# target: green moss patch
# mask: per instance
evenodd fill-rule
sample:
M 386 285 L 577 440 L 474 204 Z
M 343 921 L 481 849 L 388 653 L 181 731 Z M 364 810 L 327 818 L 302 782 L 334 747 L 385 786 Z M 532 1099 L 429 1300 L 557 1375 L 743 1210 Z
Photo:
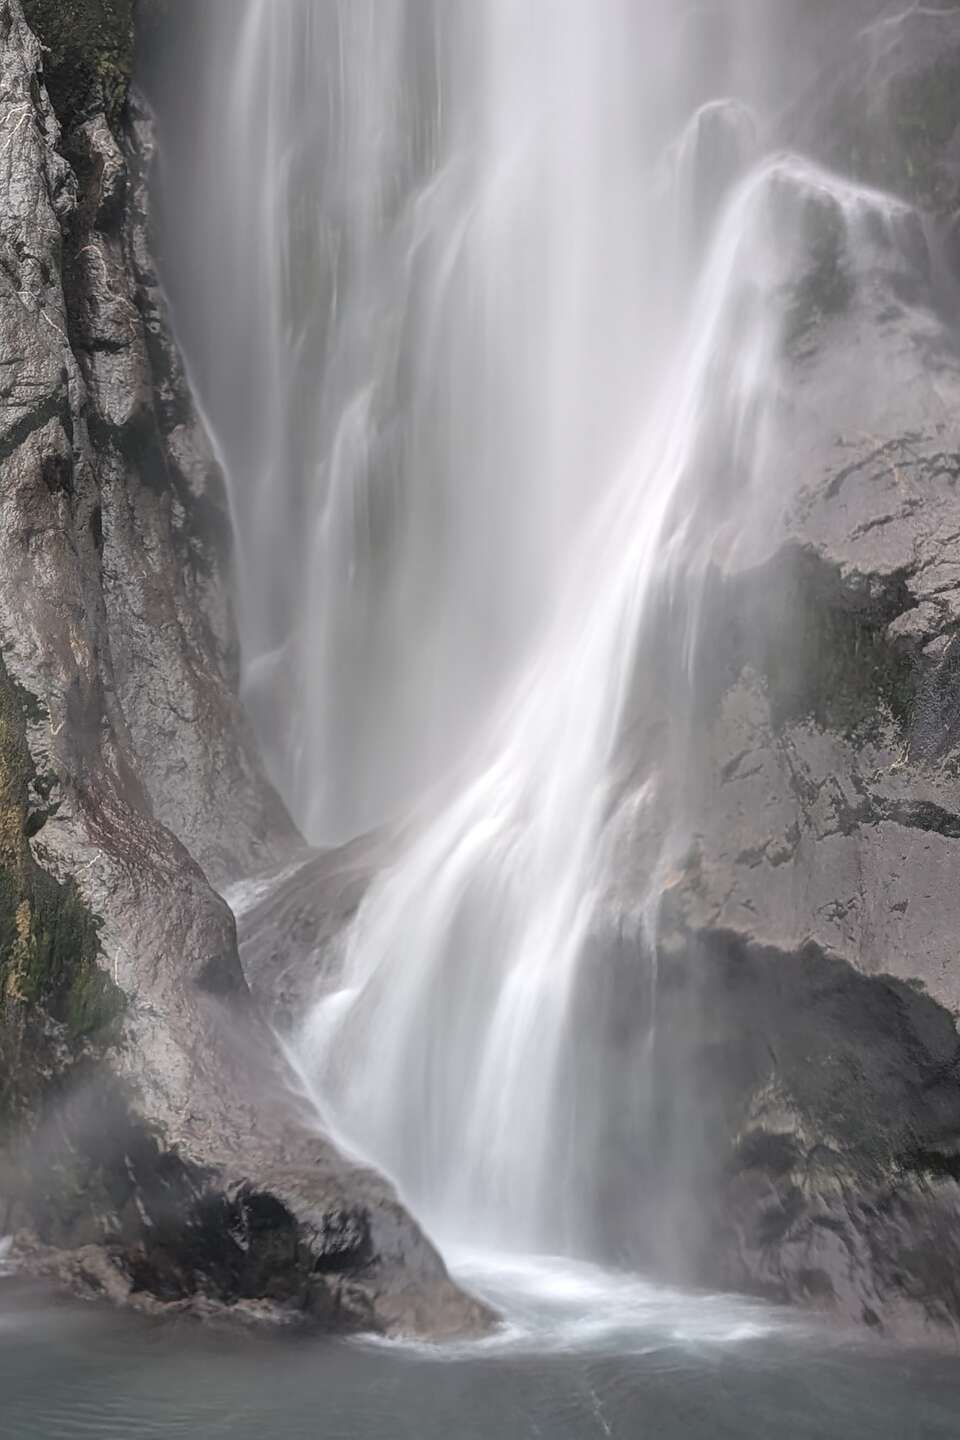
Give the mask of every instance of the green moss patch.
M 34 816 L 30 804 L 31 787 L 45 782 L 38 776 L 27 744 L 25 707 L 0 658 L 0 1004 L 40 1012 L 63 1028 L 66 1041 L 74 1050 L 92 1039 L 105 1044 L 114 1038 L 115 1027 L 124 1007 L 123 995 L 100 966 L 99 923 L 84 904 L 72 880 L 62 884 L 38 865 L 28 843 Z
M 69 125 L 103 108 L 112 125 L 118 121 L 126 102 L 132 73 L 134 49 L 134 0 L 24 0 L 25 16 L 45 48 L 44 77 L 51 99 L 61 121 Z

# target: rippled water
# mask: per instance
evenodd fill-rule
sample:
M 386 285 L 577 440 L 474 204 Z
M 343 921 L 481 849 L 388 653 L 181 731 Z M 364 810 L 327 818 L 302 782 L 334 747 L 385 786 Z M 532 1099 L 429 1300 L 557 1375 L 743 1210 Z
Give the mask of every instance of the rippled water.
M 960 1433 L 960 1374 L 954 1357 L 901 1350 L 834 1333 L 755 1302 L 667 1290 L 584 1266 L 544 1259 L 506 1263 L 458 1256 L 457 1274 L 499 1304 L 509 1322 L 501 1334 L 478 1345 L 436 1349 L 368 1341 L 282 1340 L 201 1329 L 192 1322 L 153 1322 L 97 1308 L 60 1304 L 10 1281 L 0 1294 L 0 1436 L 8 1440 L 147 1440 L 159 1436 L 209 1440 L 475 1440 L 542 1437 L 546 1440 L 586 1440 L 592 1436 L 645 1440 L 948 1440 Z

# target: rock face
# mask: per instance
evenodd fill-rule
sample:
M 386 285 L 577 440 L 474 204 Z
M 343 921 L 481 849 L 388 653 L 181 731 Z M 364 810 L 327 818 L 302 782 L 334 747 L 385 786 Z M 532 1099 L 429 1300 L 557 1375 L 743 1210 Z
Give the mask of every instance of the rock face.
M 812 199 L 809 265 L 789 305 L 783 377 L 789 440 L 774 447 L 761 492 L 736 502 L 740 543 L 705 580 L 683 789 L 667 787 L 652 823 L 633 820 L 631 773 L 643 754 L 672 765 L 662 731 L 681 690 L 671 664 L 691 617 L 665 611 L 647 657 L 664 684 L 655 705 L 638 706 L 623 747 L 623 800 L 616 875 L 594 946 L 611 975 L 602 994 L 584 999 L 593 1046 L 611 1049 L 615 1074 L 648 1077 L 653 1098 L 612 1123 L 625 1160 L 611 1179 L 602 1243 L 690 1277 L 820 1306 L 869 1325 L 921 1335 L 960 1321 L 960 1042 L 958 679 L 960 675 L 960 367 L 956 345 L 960 134 L 960 10 L 861 5 L 825 21 L 823 67 L 788 120 L 785 137 L 860 183 L 893 192 L 896 201 Z M 666 835 L 684 837 L 661 884 L 654 982 L 638 897 Z M 617 1018 L 626 988 L 634 994 L 645 1056 Z
M 190 398 L 150 259 L 146 183 L 151 151 L 151 119 L 129 92 L 132 12 L 127 0 L 30 0 L 0 0 L 0 1232 L 17 1231 L 20 1255 L 62 1277 L 144 1305 L 241 1306 L 343 1326 L 433 1334 L 475 1332 L 490 1323 L 486 1311 L 454 1289 L 437 1255 L 382 1180 L 342 1161 L 318 1134 L 241 974 L 233 916 L 212 885 L 282 861 L 302 844 L 261 770 L 235 694 L 236 653 L 225 583 L 230 560 L 222 477 Z

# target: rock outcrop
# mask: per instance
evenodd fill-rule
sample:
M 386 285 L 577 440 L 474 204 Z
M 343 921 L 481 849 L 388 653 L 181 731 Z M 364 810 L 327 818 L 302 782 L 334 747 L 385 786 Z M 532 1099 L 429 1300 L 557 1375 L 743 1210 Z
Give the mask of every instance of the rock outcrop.
M 786 134 L 862 188 L 811 194 L 808 265 L 787 305 L 782 376 L 786 422 L 756 491 L 739 500 L 733 527 L 741 539 L 703 582 L 685 782 L 637 820 L 631 778 L 639 757 L 659 754 L 670 770 L 663 720 L 681 693 L 670 662 L 692 622 L 668 607 L 650 651 L 663 691 L 653 707 L 638 704 L 624 746 L 620 843 L 611 896 L 594 944 L 623 988 L 631 986 L 654 1059 L 619 1041 L 623 1070 L 645 1066 L 656 1095 L 643 1114 L 618 1119 L 619 1143 L 633 1158 L 612 1181 L 605 1241 L 675 1273 L 823 1307 L 857 1321 L 910 1335 L 954 1332 L 960 1319 L 960 1040 L 960 782 L 957 762 L 960 737 L 960 362 L 957 339 L 960 107 L 960 10 L 915 6 L 896 16 L 865 4 L 831 16 L 822 70 L 788 118 Z M 649 893 L 639 881 L 678 834 L 669 871 L 659 874 L 655 984 L 637 985 L 649 947 Z M 594 1033 L 616 1050 L 622 1023 L 608 994 L 594 1002 Z
M 129 90 L 133 35 L 129 0 L 28 0 L 0 0 L 0 1232 L 17 1231 L 20 1259 L 96 1291 L 150 1306 L 242 1309 L 345 1327 L 434 1334 L 475 1332 L 490 1323 L 487 1311 L 455 1290 L 439 1258 L 383 1180 L 343 1161 L 321 1137 L 248 990 L 239 964 L 234 918 L 213 885 L 283 861 L 302 844 L 262 772 L 236 696 L 236 651 L 227 592 L 229 529 L 221 474 L 191 400 L 151 261 L 146 186 L 151 154 L 151 118 Z

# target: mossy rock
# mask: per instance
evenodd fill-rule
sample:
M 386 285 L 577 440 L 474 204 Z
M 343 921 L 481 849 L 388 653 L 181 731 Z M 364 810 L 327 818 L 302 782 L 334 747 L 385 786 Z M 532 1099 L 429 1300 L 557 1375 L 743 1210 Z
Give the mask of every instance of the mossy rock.
M 126 103 L 133 68 L 134 46 L 134 0 L 23 0 L 26 18 L 45 48 L 44 79 L 59 119 L 68 126 L 103 108 L 113 126 L 118 122 Z
M 38 779 L 27 741 L 24 692 L 13 684 L 0 657 L 0 1003 L 38 1012 L 63 1028 L 65 1040 L 74 1050 L 93 1040 L 105 1045 L 115 1039 L 116 1023 L 124 1010 L 124 997 L 100 965 L 99 921 L 85 906 L 73 881 L 61 883 L 37 864 L 28 842 L 31 831 L 30 789 Z

